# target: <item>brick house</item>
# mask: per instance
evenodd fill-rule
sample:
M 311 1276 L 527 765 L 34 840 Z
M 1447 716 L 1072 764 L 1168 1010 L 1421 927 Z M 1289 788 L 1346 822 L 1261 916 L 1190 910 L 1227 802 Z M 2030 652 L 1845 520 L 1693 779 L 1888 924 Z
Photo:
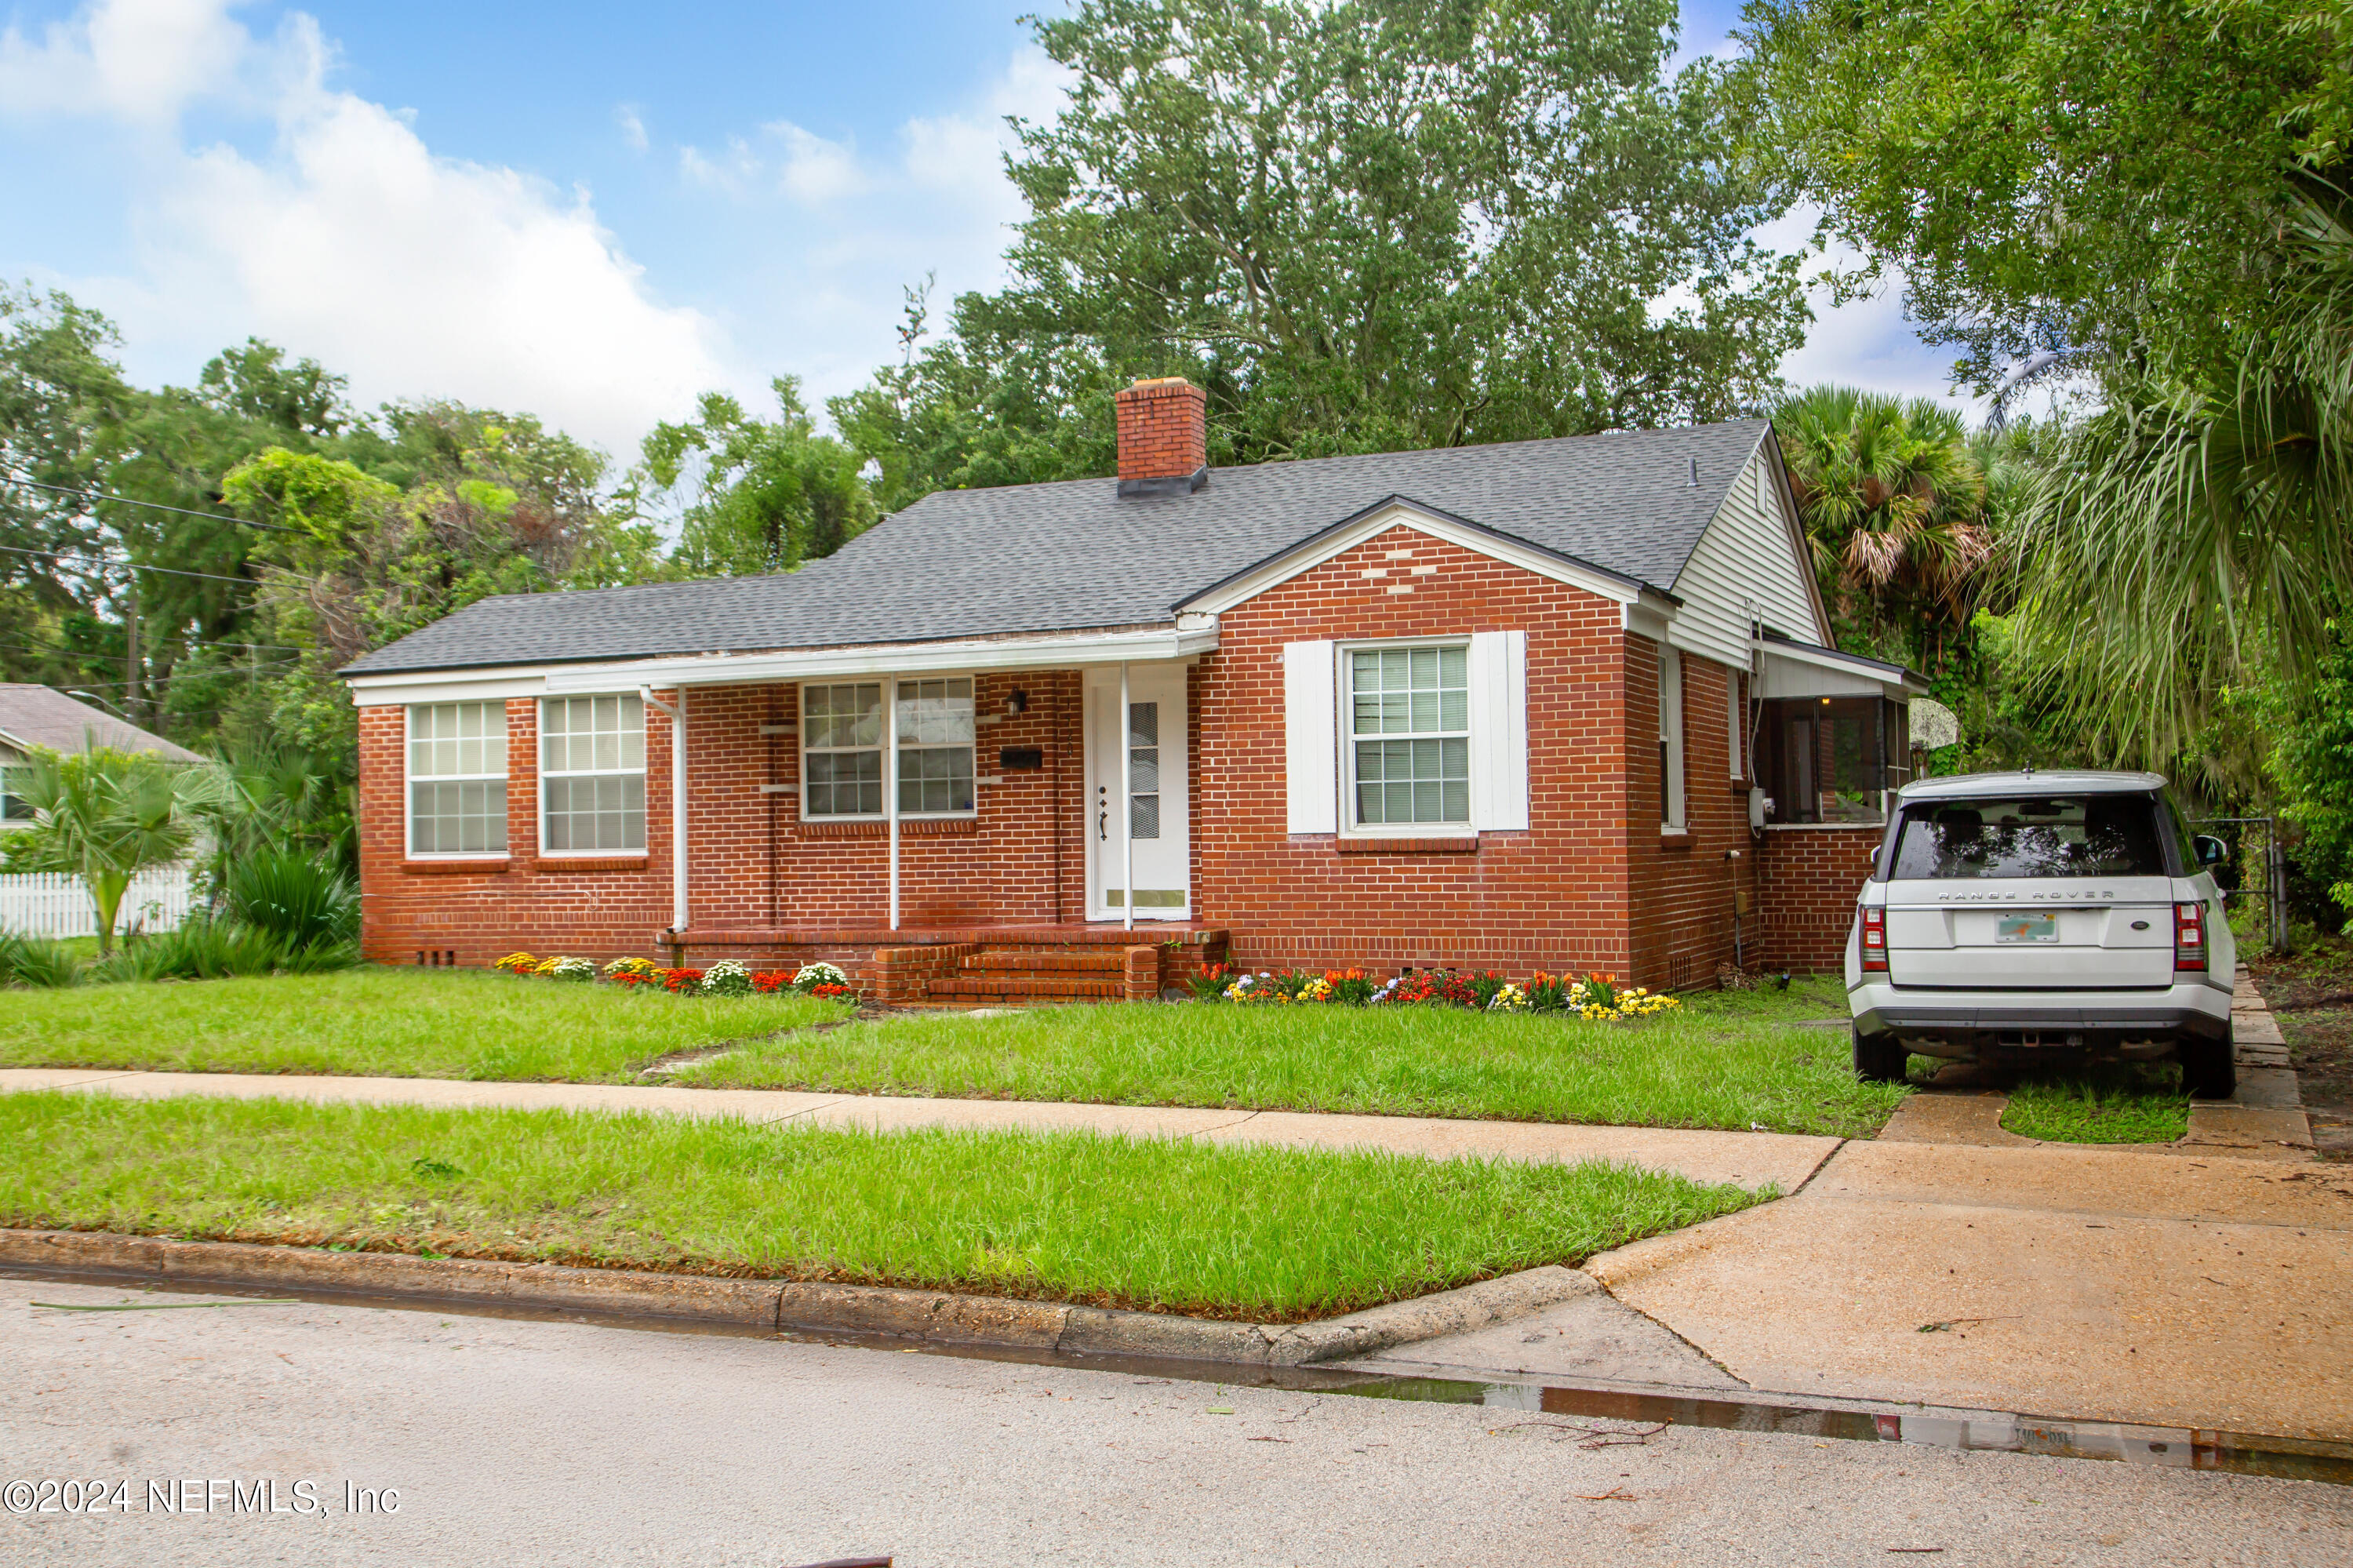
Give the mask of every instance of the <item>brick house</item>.
M 343 672 L 359 706 L 364 947 L 378 961 L 481 965 L 506 950 L 844 964 L 886 999 L 1155 995 L 1206 957 L 1270 967 L 1600 969 L 1657 986 L 1704 980 L 1725 961 L 1826 968 L 1837 956 L 1888 790 L 1906 775 L 1905 706 L 1918 676 L 1833 651 L 1777 445 L 1765 421 L 1208 470 L 1201 391 L 1163 379 L 1119 394 L 1120 478 L 934 493 L 795 574 L 485 599 L 356 662 Z

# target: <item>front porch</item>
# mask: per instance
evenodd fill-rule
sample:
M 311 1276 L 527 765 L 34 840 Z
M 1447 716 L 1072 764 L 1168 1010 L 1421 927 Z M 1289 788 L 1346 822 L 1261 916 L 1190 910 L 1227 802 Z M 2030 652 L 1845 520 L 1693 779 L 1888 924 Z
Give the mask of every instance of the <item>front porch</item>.
M 856 978 L 863 993 L 878 1002 L 896 1006 L 968 1006 L 989 1001 L 1030 1002 L 1156 1000 L 1206 963 L 1223 961 L 1230 940 L 1226 928 L 1193 921 L 1150 921 L 1128 927 L 1117 922 L 947 924 L 901 927 L 692 927 L 659 934 L 674 967 L 702 967 L 731 957 L 756 968 L 784 968 L 821 961 L 833 963 Z

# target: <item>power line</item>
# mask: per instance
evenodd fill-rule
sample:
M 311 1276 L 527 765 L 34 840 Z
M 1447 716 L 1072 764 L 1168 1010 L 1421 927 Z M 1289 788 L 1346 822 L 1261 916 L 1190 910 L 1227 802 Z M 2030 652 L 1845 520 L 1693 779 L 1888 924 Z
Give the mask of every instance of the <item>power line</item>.
M 110 560 L 106 558 L 38 550 L 17 546 L 0 546 L 0 551 L 59 561 L 66 561 L 124 570 L 153 573 L 234 583 L 248 587 L 260 586 L 256 579 L 150 566 L 135 562 Z
M 69 691 L 80 687 L 116 689 L 135 685 L 144 687 L 163 684 L 178 680 L 200 676 L 218 676 L 233 679 L 247 673 L 248 668 L 267 671 L 301 662 L 298 658 L 258 662 L 253 666 L 195 671 L 175 669 L 166 674 L 143 676 L 141 681 L 77 681 L 63 689 Z
M 310 651 L 299 645 L 266 644 L 198 639 L 185 640 L 182 645 L 186 654 L 192 655 L 201 651 L 226 650 L 301 653 Z M 32 651 L 55 652 L 76 658 L 95 659 L 111 659 L 120 657 L 120 653 L 70 647 L 63 644 L 19 641 L 0 645 Z M 173 640 L 166 634 L 160 641 L 167 642 Z
M 223 522 L 280 533 L 297 534 L 304 531 L 286 525 L 255 521 L 224 514 L 195 511 L 155 503 L 48 484 L 14 474 L 6 476 L 8 482 L 82 499 L 144 508 L 216 522 Z

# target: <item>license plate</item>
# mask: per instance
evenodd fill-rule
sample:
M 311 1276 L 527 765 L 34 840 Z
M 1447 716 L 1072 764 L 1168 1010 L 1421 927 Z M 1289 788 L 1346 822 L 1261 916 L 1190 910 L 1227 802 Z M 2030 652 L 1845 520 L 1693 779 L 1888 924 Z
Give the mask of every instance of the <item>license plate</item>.
M 2022 943 L 2057 943 L 2059 936 L 2055 913 L 2014 913 L 1999 916 L 1995 940 L 2001 944 Z

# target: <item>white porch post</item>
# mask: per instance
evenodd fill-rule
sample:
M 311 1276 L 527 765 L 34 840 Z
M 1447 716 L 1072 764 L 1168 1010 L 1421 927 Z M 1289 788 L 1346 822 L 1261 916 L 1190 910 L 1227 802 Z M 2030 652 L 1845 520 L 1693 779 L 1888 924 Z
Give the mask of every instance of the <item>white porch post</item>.
M 1132 802 L 1132 758 L 1130 702 L 1130 666 L 1124 661 L 1120 667 L 1120 692 L 1115 739 L 1119 747 L 1121 791 L 1117 810 L 1122 830 L 1123 929 L 1133 930 L 1135 896 L 1134 875 Z
M 640 700 L 666 713 L 670 720 L 670 765 L 673 895 L 672 934 L 681 938 L 689 920 L 689 877 L 686 728 L 687 688 L 682 684 L 675 689 L 675 707 L 654 697 L 649 687 L 639 687 Z
M 898 750 L 896 679 L 886 676 L 883 681 L 884 753 L 883 776 L 888 841 L 889 928 L 895 933 L 901 927 L 901 836 L 897 785 L 897 754 Z

